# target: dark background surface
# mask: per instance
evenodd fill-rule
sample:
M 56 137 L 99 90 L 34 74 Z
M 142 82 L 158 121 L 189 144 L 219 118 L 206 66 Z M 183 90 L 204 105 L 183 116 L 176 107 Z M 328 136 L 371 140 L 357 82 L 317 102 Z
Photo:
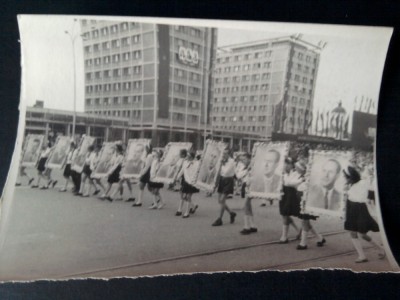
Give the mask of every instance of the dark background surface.
M 17 14 L 62 14 L 95 15 L 156 16 L 165 17 L 243 20 L 383 26 L 395 27 L 385 66 L 379 102 L 377 150 L 377 165 L 379 192 L 385 229 L 395 257 L 400 261 L 400 240 L 398 236 L 400 203 L 399 194 L 400 173 L 398 169 L 400 154 L 400 100 L 400 2 L 395 0 L 387 1 L 346 0 L 332 1 L 293 0 L 289 1 L 192 1 L 186 6 L 179 2 L 154 1 L 74 1 L 11 1 L 0 4 L 1 38 L 0 49 L 1 67 L 0 74 L 0 189 L 4 186 L 14 146 L 18 121 L 18 109 L 20 90 L 20 50 L 18 40 Z M 346 271 L 312 270 L 314 271 L 241 273 L 163 277 L 153 278 L 101 280 L 81 280 L 59 282 L 5 283 L 0 285 L 0 299 L 24 299 L 129 298 L 139 299 L 160 298 L 164 299 L 197 298 L 207 299 L 232 298 L 238 299 L 249 298 L 320 298 L 324 297 L 345 298 L 355 297 L 366 298 L 400 298 L 400 274 L 356 274 Z

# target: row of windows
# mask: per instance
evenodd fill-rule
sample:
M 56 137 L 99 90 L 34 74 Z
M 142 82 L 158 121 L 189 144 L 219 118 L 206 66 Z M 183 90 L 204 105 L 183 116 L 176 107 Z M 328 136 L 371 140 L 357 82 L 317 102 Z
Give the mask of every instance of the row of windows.
M 186 107 L 186 103 L 187 101 L 185 99 L 175 98 L 173 100 L 173 105 L 179 107 Z M 188 107 L 192 109 L 199 109 L 200 107 L 200 103 L 195 101 L 188 101 Z
M 119 69 L 108 70 L 92 72 L 88 72 L 84 75 L 87 80 L 96 79 L 108 78 L 124 76 L 129 76 L 134 74 L 139 76 L 142 72 L 142 66 L 136 66 L 132 67 L 127 67 Z
M 132 52 L 126 52 L 121 54 L 117 54 L 100 57 L 99 57 L 92 59 L 87 59 L 85 60 L 85 64 L 86 66 L 99 65 L 103 64 L 106 65 L 112 62 L 117 63 L 121 61 L 121 59 L 124 61 L 134 60 L 138 60 L 142 58 L 142 54 L 140 49 Z
M 135 118 L 140 118 L 141 116 L 141 111 L 139 110 L 131 110 L 133 111 L 127 110 L 103 110 L 101 111 L 95 111 L 91 112 L 97 115 L 114 116 L 118 117 Z
M 188 93 L 192 95 L 200 95 L 200 88 L 194 87 L 189 86 L 189 87 L 186 86 L 182 84 L 175 83 L 174 86 L 174 92 L 181 93 L 186 93 L 187 89 L 188 91 Z
M 250 76 L 250 75 L 237 76 L 220 78 L 216 78 L 215 81 L 216 84 L 223 83 L 228 83 L 232 82 L 236 83 L 252 81 L 259 81 L 260 79 L 265 80 L 269 80 L 271 77 L 271 73 L 265 73 L 261 74 L 254 74 Z
M 175 76 L 181 79 L 186 79 L 189 74 L 189 80 L 200 82 L 201 80 L 201 75 L 197 73 L 185 71 L 186 70 L 176 69 L 176 67 L 173 71 L 174 76 Z M 172 68 L 171 71 L 172 73 Z
M 116 105 L 121 104 L 126 104 L 139 103 L 143 100 L 141 95 L 137 95 L 135 96 L 114 97 L 96 98 L 87 98 L 86 101 L 86 105 L 112 105 L 112 104 Z
M 244 122 L 249 121 L 253 122 L 260 121 L 266 121 L 266 116 L 257 116 L 259 117 L 253 116 L 236 116 L 224 117 L 226 116 L 218 117 L 214 116 L 213 119 L 213 121 L 218 122 L 218 121 L 223 122 Z
M 247 53 L 242 55 L 238 55 L 223 57 L 224 58 L 221 57 L 217 58 L 217 63 L 222 63 L 237 62 L 242 60 L 246 60 L 263 58 L 267 58 L 271 57 L 272 53 L 272 50 L 268 50 L 264 52 L 261 51 L 253 53 Z
M 309 81 L 307 77 L 302 77 L 301 79 L 301 76 L 297 74 L 293 75 L 295 76 L 290 76 L 295 80 L 293 81 L 300 82 L 301 82 L 305 84 L 310 83 L 312 86 L 313 82 L 313 79 L 309 79 Z
M 262 90 L 264 91 L 269 90 L 270 86 L 271 85 L 264 83 L 266 84 L 258 85 L 253 85 L 247 86 L 249 85 L 238 87 L 240 86 L 236 86 L 229 88 L 230 87 L 218 88 L 215 89 L 215 93 L 218 94 L 221 92 L 223 93 L 227 93 L 231 92 L 233 93 L 241 91 L 241 92 L 245 92 L 252 91 L 252 92 Z
M 177 25 L 175 26 L 174 27 L 175 31 L 187 34 L 195 37 L 202 38 L 202 31 L 200 29 L 192 28 L 194 27 L 181 26 Z
M 229 97 L 225 97 L 219 98 L 218 97 L 214 98 L 214 102 L 217 103 L 222 102 L 220 103 L 237 102 L 246 102 L 250 101 L 251 102 L 260 100 L 263 101 L 267 101 L 268 99 L 268 95 L 263 95 L 257 96 L 253 95 L 251 96 L 243 96 L 239 97 L 235 96 L 230 98 Z
M 298 64 L 294 64 L 296 65 L 294 66 L 297 71 L 301 71 L 305 73 L 310 73 L 310 67 L 306 65 L 303 65 L 299 63 L 296 63 Z M 313 68 L 311 68 L 311 74 L 314 75 L 315 71 L 315 69 Z
M 139 23 L 133 22 L 122 22 L 124 23 L 116 24 L 111 26 L 107 26 L 100 29 L 95 29 L 90 32 L 86 32 L 83 36 L 84 38 L 88 38 L 92 37 L 93 38 L 97 38 L 101 35 L 102 36 L 108 36 L 109 34 L 114 35 L 118 33 L 119 32 L 124 32 L 128 30 L 129 28 L 134 29 L 139 27 Z M 83 26 L 86 26 L 87 22 L 86 20 L 83 20 L 82 23 Z
M 222 129 L 239 131 L 258 132 L 265 132 L 266 130 L 266 126 L 245 126 L 227 125 L 214 125 L 213 127 L 216 129 Z
M 122 38 L 120 39 L 116 39 L 109 41 L 92 45 L 85 46 L 84 48 L 84 52 L 87 53 L 98 52 L 102 50 L 107 50 L 120 48 L 121 44 L 124 47 L 128 46 L 132 44 L 136 44 L 140 43 L 141 40 L 140 35 L 134 35 L 134 36 Z
M 217 74 L 226 73 L 236 72 L 254 70 L 258 70 L 262 68 L 271 68 L 272 64 L 272 62 L 271 61 L 267 61 L 262 63 L 260 62 L 259 62 L 252 64 L 247 64 L 240 66 L 241 65 L 236 65 L 232 67 L 227 67 L 223 68 L 219 67 L 215 69 L 215 73 Z
M 297 103 L 302 105 L 306 104 L 306 99 L 302 98 L 297 99 L 299 98 L 295 96 L 293 96 L 291 97 L 291 101 L 293 104 L 297 104 Z M 310 106 L 311 102 L 311 100 L 307 100 L 307 105 Z
M 131 82 L 117 83 L 110 84 L 96 85 L 92 85 L 86 86 L 86 93 L 99 92 L 104 91 L 108 92 L 109 91 L 118 91 L 122 90 L 129 91 L 133 89 L 138 90 L 136 89 L 140 89 L 142 85 L 142 81 L 135 81 Z
M 172 120 L 181 121 L 185 121 L 185 114 L 181 113 L 172 113 Z M 188 114 L 187 116 L 187 120 L 188 122 L 192 122 L 194 123 L 199 121 L 199 117 L 195 115 L 192 115 Z
M 267 105 L 261 105 L 259 106 L 234 106 L 226 107 L 228 106 L 222 107 L 214 107 L 213 110 L 215 112 L 239 112 L 237 111 L 243 112 L 247 112 L 247 110 L 252 111 L 267 111 L 268 108 Z
M 317 60 L 316 58 L 312 59 L 313 58 L 309 55 L 303 55 L 305 54 L 301 52 L 297 52 L 297 57 L 299 60 L 303 60 L 305 56 L 305 61 L 308 62 L 314 61 L 312 62 L 315 64 Z

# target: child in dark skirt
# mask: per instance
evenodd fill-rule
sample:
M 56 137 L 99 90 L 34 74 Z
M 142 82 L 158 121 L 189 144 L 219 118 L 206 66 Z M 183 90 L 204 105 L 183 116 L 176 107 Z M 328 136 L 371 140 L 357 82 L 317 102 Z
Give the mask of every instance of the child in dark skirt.
M 164 187 L 164 184 L 159 182 L 155 182 L 153 181 L 156 176 L 158 169 L 160 165 L 160 160 L 163 154 L 164 153 L 160 150 L 156 151 L 153 151 L 153 159 L 150 170 L 150 178 L 148 184 L 148 190 L 153 194 L 154 198 L 153 204 L 148 208 L 153 209 L 160 209 L 164 207 L 165 205 L 162 198 L 160 193 L 160 189 Z
M 94 147 L 95 146 L 91 145 L 88 148 L 88 152 L 86 155 L 86 157 L 82 173 L 80 189 L 79 193 L 76 195 L 80 195 L 83 197 L 89 197 L 90 189 L 91 186 L 94 186 L 97 191 L 97 188 L 94 183 L 91 177 L 91 173 L 93 172 L 96 160 L 97 160 L 97 156 L 95 152 L 94 151 Z M 89 181 L 89 185 L 87 189 L 85 189 L 86 185 L 86 181 Z
M 250 169 L 249 168 L 251 158 L 250 154 L 247 153 L 242 155 L 241 162 L 245 168 L 241 170 L 241 174 L 236 173 L 236 177 L 241 179 L 242 183 L 240 189 L 241 187 L 241 197 L 246 199 L 244 209 L 245 214 L 244 217 L 244 228 L 239 232 L 243 235 L 246 235 L 257 232 L 258 230 L 254 222 L 253 210 L 252 209 L 251 197 L 246 195 L 246 188 Z
M 133 203 L 132 207 L 141 207 L 142 205 L 144 189 L 148 184 L 150 180 L 150 171 L 153 159 L 152 149 L 151 145 L 146 145 L 146 152 L 147 154 L 144 167 L 141 171 L 139 178 L 139 188 L 137 200 Z
M 50 177 L 51 169 L 46 168 L 46 164 L 47 160 L 50 155 L 52 150 L 52 146 L 50 142 L 48 142 L 47 147 L 44 148 L 40 155 L 40 157 L 37 166 L 38 174 L 37 183 L 35 184 L 30 187 L 35 188 L 39 187 L 40 179 L 43 179 L 48 181 L 47 185 L 44 185 L 40 186 L 40 189 L 48 189 L 48 188 L 51 183 L 52 182 Z
M 218 184 L 218 201 L 220 208 L 219 216 L 216 221 L 211 226 L 219 226 L 223 225 L 222 218 L 225 211 L 227 211 L 230 215 L 230 224 L 234 223 L 236 217 L 236 213 L 231 210 L 226 203 L 226 200 L 229 195 L 233 194 L 234 190 L 234 185 L 235 165 L 234 160 L 230 157 L 230 153 L 229 149 L 225 149 L 223 153 L 222 164 L 219 175 Z
M 298 217 L 300 213 L 300 200 L 297 194 L 297 189 L 298 185 L 304 181 L 304 177 L 296 170 L 294 168 L 294 161 L 289 157 L 285 159 L 285 172 L 283 176 L 283 194 L 281 199 L 279 203 L 279 210 L 282 217 L 283 224 L 282 229 L 282 234 L 279 243 L 281 244 L 285 244 L 289 242 L 288 237 L 289 227 L 292 226 L 297 232 L 297 238 L 300 238 L 300 231 L 292 217 Z
M 298 217 L 302 220 L 302 224 L 301 237 L 300 242 L 296 249 L 299 250 L 304 250 L 308 249 L 307 242 L 308 233 L 311 231 L 317 239 L 317 244 L 316 242 L 317 247 L 322 247 L 326 242 L 325 238 L 315 230 L 311 223 L 311 220 L 315 220 L 319 217 L 308 214 L 302 214 L 300 211 L 300 204 L 302 200 L 303 194 L 306 188 L 305 180 L 304 176 L 306 172 L 306 166 L 304 162 L 298 161 L 295 165 L 295 169 L 300 175 L 302 182 L 297 187 L 297 203 L 299 203 L 299 208 Z
M 112 162 L 112 166 L 109 170 L 108 173 L 108 177 L 107 179 L 108 185 L 107 189 L 102 197 L 103 198 L 111 202 L 112 202 L 115 195 L 119 192 L 122 198 L 122 196 L 123 190 L 121 185 L 118 185 L 118 187 L 111 196 L 109 194 L 112 188 L 113 184 L 118 183 L 119 183 L 120 179 L 120 172 L 122 168 L 123 158 L 124 158 L 123 153 L 123 149 L 122 145 L 118 144 L 114 147 L 116 147 L 116 152 Z
M 177 180 L 181 179 L 181 195 L 182 201 L 186 202 L 186 208 L 185 212 L 182 217 L 184 218 L 188 218 L 190 214 L 194 214 L 198 207 L 199 206 L 192 203 L 192 195 L 200 191 L 194 185 L 193 186 L 199 162 L 194 160 L 195 156 L 195 152 L 189 152 L 187 155 L 187 159 L 184 161 L 181 169 L 177 177 Z M 176 216 L 182 215 L 181 209 L 183 205 L 180 205 L 176 214 Z
M 367 234 L 369 231 L 378 232 L 379 228 L 377 223 L 371 216 L 368 210 L 368 194 L 369 184 L 366 180 L 362 180 L 359 172 L 353 167 L 349 166 L 347 170 L 343 170 L 347 182 L 350 187 L 347 193 L 346 210 L 346 219 L 344 225 L 344 229 L 350 231 L 351 240 L 358 254 L 358 257 L 355 262 L 360 263 L 367 262 L 368 260 L 365 254 L 359 237 L 373 245 L 377 249 L 380 251 L 378 255 L 382 260 L 385 256 L 385 252 L 383 247 L 376 242 Z
M 68 184 L 71 176 L 71 167 L 73 155 L 76 148 L 76 144 L 73 142 L 71 142 L 70 147 L 69 153 L 67 155 L 67 159 L 66 159 L 64 168 L 63 177 L 66 179 L 64 187 L 61 190 L 60 188 L 60 192 L 64 192 L 67 191 Z

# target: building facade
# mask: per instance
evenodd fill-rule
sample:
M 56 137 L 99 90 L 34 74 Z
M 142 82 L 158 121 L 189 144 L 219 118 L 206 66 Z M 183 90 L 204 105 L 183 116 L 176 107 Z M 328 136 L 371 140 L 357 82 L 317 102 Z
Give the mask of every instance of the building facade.
M 130 138 L 144 137 L 152 139 L 155 146 L 163 146 L 170 141 L 192 141 L 199 149 L 209 130 L 209 117 L 212 81 L 211 76 L 216 53 L 216 30 L 208 28 L 152 24 L 148 23 L 97 21 L 83 20 L 81 24 L 84 51 L 85 91 L 85 113 L 127 119 L 131 129 Z
M 298 36 L 290 36 L 223 47 L 218 50 L 214 78 L 214 94 L 211 114 L 213 135 L 231 143 L 236 148 L 248 151 L 255 141 L 266 141 L 270 139 L 273 132 L 296 134 L 305 134 L 311 124 L 312 116 L 313 101 L 321 48 L 301 40 Z

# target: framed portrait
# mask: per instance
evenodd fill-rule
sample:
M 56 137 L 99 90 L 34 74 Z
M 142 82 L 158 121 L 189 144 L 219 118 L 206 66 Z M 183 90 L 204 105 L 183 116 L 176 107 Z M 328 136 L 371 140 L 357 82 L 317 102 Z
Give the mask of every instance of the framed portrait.
M 345 191 L 346 181 L 342 171 L 344 169 L 350 164 L 351 156 L 351 152 L 347 151 L 310 151 L 310 156 L 306 176 L 306 185 L 307 189 L 304 193 L 301 205 L 302 211 L 301 212 L 319 216 L 324 215 L 343 218 L 345 211 Z
M 147 154 L 146 147 L 150 147 L 150 139 L 129 139 L 128 143 L 121 172 L 121 178 L 129 178 L 138 179 L 141 171 L 144 167 Z
M 180 152 L 183 148 L 188 151 L 192 148 L 192 143 L 187 143 L 171 142 L 166 145 L 164 154 L 160 162 L 160 166 L 156 174 L 154 181 L 169 184 L 173 183 L 177 175 L 180 170 L 180 164 L 178 163 L 180 159 Z
M 86 155 L 88 151 L 89 146 L 93 145 L 95 141 L 95 138 L 90 136 L 85 136 L 81 138 L 81 141 L 79 147 L 78 153 L 73 163 L 71 168 L 77 172 L 80 173 L 83 171 Z
M 35 166 L 35 165 L 38 160 L 41 150 L 44 139 L 44 135 L 29 134 L 26 138 L 22 156 L 22 160 L 21 162 L 22 166 Z
M 255 143 L 253 149 L 250 165 L 250 170 L 248 182 L 248 190 L 249 196 L 254 198 L 275 199 L 280 199 L 283 184 L 284 160 L 288 153 L 289 143 L 285 142 L 283 143 Z
M 53 169 L 61 169 L 65 161 L 70 150 L 71 138 L 67 136 L 58 136 L 55 143 L 54 149 L 51 153 L 47 161 L 46 166 Z
M 105 142 L 103 144 L 99 154 L 99 156 L 97 164 L 91 176 L 93 178 L 99 178 L 106 177 L 108 173 L 108 172 L 113 165 L 112 163 L 112 159 L 115 153 L 116 149 L 115 147 L 116 143 L 114 142 Z
M 227 148 L 227 144 L 223 142 L 219 142 L 210 140 L 207 140 L 200 162 L 195 185 L 199 188 L 208 191 L 213 191 L 216 185 L 218 176 L 222 161 L 223 151 Z

